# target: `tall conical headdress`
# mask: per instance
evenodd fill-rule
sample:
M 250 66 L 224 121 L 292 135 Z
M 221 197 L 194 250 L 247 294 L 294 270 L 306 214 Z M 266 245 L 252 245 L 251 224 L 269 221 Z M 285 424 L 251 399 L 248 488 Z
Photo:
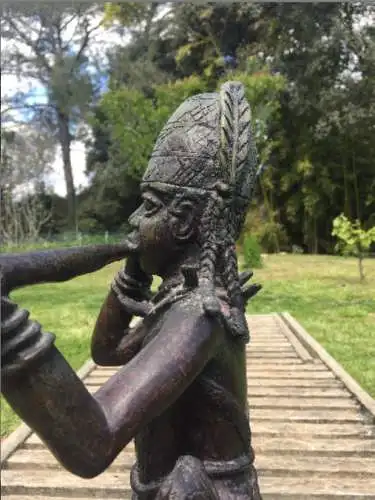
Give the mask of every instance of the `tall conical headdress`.
M 251 117 L 250 106 L 246 99 L 243 85 L 238 82 L 228 82 L 222 85 L 219 93 L 210 93 L 197 95 L 188 99 L 175 111 L 162 130 L 157 141 L 148 166 L 143 178 L 143 183 L 159 185 L 173 189 L 179 188 L 192 189 L 205 191 L 214 190 L 221 186 L 221 191 L 225 192 L 230 208 L 234 234 L 238 236 L 250 202 L 256 178 L 257 156 L 251 125 Z

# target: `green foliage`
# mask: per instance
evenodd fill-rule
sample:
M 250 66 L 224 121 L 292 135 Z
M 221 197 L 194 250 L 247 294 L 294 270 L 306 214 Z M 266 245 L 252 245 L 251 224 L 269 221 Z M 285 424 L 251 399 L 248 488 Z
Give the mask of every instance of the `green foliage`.
M 375 223 L 375 182 L 373 173 L 375 108 L 375 87 L 373 80 L 375 65 L 375 31 L 357 19 L 372 19 L 374 7 L 357 4 L 211 4 L 204 5 L 172 4 L 166 9 L 155 4 L 143 5 L 118 3 L 107 6 L 107 20 L 122 24 L 132 38 L 128 46 L 112 50 L 110 70 L 110 90 L 100 105 L 94 137 L 96 142 L 89 156 L 89 169 L 93 175 L 92 200 L 84 216 L 97 218 L 95 211 L 107 212 L 100 222 L 105 228 L 111 221 L 118 226 L 130 212 L 125 206 L 131 196 L 135 204 L 139 192 L 137 185 L 146 165 L 155 138 L 167 118 L 189 93 L 215 90 L 221 82 L 231 79 L 243 81 L 251 106 L 260 162 L 264 167 L 255 200 L 263 212 L 256 236 L 266 251 L 277 251 L 287 245 L 296 245 L 311 253 L 333 252 L 332 221 L 339 212 L 361 220 L 368 226 Z M 228 65 L 225 59 L 229 54 L 235 62 Z
M 264 205 L 257 205 L 253 204 L 248 213 L 245 221 L 241 239 L 241 243 L 247 235 L 251 234 L 259 243 L 264 253 L 276 253 L 289 248 L 288 238 L 285 230 L 281 223 L 278 221 L 275 213 L 269 213 Z
M 105 26 L 109 26 L 113 24 L 117 21 L 124 26 L 132 26 L 141 23 L 147 13 L 149 6 L 142 4 L 132 2 L 120 3 L 114 3 L 105 3 L 104 10 L 104 16 L 103 21 Z
M 169 117 L 180 104 L 187 98 L 204 90 L 202 80 L 197 77 L 193 76 L 182 80 L 168 83 L 155 87 L 153 99 L 148 98 L 139 90 L 123 87 L 117 90 L 110 91 L 105 94 L 100 104 L 101 120 L 103 115 L 106 117 L 105 130 L 109 135 L 108 141 L 110 145 L 108 151 L 108 160 L 104 166 L 107 176 L 114 175 L 118 177 L 121 169 L 124 174 L 123 179 L 131 179 L 139 181 L 146 167 L 155 142 L 161 129 Z M 96 122 L 97 130 L 100 131 L 100 122 Z
M 245 265 L 246 267 L 251 269 L 254 268 L 262 268 L 263 264 L 261 253 L 261 248 L 258 242 L 254 236 L 250 235 L 245 235 L 243 242 L 243 254 Z
M 369 250 L 371 244 L 375 242 L 375 226 L 367 230 L 363 229 L 359 221 L 352 222 L 343 214 L 341 214 L 333 220 L 333 226 L 332 235 L 337 237 L 340 240 L 336 248 L 342 251 L 346 254 L 358 256 L 363 255 Z
M 285 87 L 285 80 L 283 76 L 272 74 L 268 66 L 260 63 L 254 56 L 247 59 L 248 69 L 244 71 L 235 71 L 230 75 L 232 80 L 241 81 L 245 87 L 246 96 L 251 106 L 253 126 L 261 163 L 267 162 L 276 144 L 275 138 L 270 137 L 270 125 L 278 120 L 280 108 L 280 96 Z M 226 76 L 219 80 L 219 86 L 229 78 Z
M 363 281 L 365 277 L 363 270 L 363 265 L 362 261 L 373 242 L 375 244 L 375 226 L 367 230 L 367 231 L 361 227 L 360 221 L 351 222 L 344 214 L 341 214 L 333 220 L 333 226 L 332 235 L 338 237 L 339 242 L 336 249 L 348 255 L 354 255 L 358 257 L 360 280 Z

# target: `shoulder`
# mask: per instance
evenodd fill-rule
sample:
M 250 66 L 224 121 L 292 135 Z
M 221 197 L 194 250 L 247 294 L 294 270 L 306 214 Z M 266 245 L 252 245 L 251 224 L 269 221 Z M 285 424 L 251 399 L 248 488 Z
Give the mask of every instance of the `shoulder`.
M 172 316 L 177 315 L 182 319 L 188 323 L 199 323 L 208 325 L 217 328 L 222 325 L 222 317 L 229 314 L 229 303 L 223 298 L 219 297 L 215 294 L 215 290 L 207 290 L 203 287 L 199 286 L 185 293 L 169 308 L 168 315 Z

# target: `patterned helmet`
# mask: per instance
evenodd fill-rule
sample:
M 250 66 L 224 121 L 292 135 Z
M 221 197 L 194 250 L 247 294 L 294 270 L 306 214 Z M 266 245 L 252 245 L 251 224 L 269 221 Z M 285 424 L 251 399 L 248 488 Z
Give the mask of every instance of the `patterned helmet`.
M 250 107 L 245 97 L 243 84 L 236 82 L 228 82 L 222 85 L 220 92 L 200 94 L 190 98 L 183 102 L 170 118 L 160 133 L 142 181 L 142 185 L 175 189 L 192 189 L 204 192 L 219 190 L 225 197 L 230 208 L 230 216 L 234 237 L 239 235 L 251 198 L 256 178 L 257 164 L 257 155 L 251 125 Z

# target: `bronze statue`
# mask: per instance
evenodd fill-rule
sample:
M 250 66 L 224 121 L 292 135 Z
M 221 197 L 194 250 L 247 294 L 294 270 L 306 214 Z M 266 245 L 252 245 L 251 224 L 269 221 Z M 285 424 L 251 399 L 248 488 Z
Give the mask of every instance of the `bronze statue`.
M 250 201 L 256 176 L 256 154 L 250 122 L 250 109 L 241 84 L 228 81 L 219 92 L 199 95 L 186 100 L 171 117 L 160 134 L 142 181 L 143 205 L 129 218 L 133 231 L 122 245 L 86 248 L 3 256 L 1 260 L 3 278 L 2 317 L 2 390 L 8 402 L 25 422 L 34 429 L 65 468 L 87 479 L 103 472 L 134 437 L 137 459 L 131 474 L 133 498 L 140 500 L 185 499 L 260 500 L 260 496 L 252 449 L 247 404 L 245 345 L 249 338 L 244 312 L 246 301 L 260 289 L 258 285 L 245 285 L 252 273 L 238 274 L 235 242 L 240 233 Z M 38 282 L 66 280 L 127 256 L 126 265 L 116 276 L 98 317 L 92 340 L 92 357 L 98 365 L 123 366 L 92 396 L 55 346 L 53 335 L 41 332 L 40 324 L 28 319 L 29 313 L 17 307 L 7 296 L 13 288 Z M 164 279 L 156 295 L 150 292 L 151 277 L 154 273 Z M 142 318 L 133 328 L 129 324 L 135 315 Z

